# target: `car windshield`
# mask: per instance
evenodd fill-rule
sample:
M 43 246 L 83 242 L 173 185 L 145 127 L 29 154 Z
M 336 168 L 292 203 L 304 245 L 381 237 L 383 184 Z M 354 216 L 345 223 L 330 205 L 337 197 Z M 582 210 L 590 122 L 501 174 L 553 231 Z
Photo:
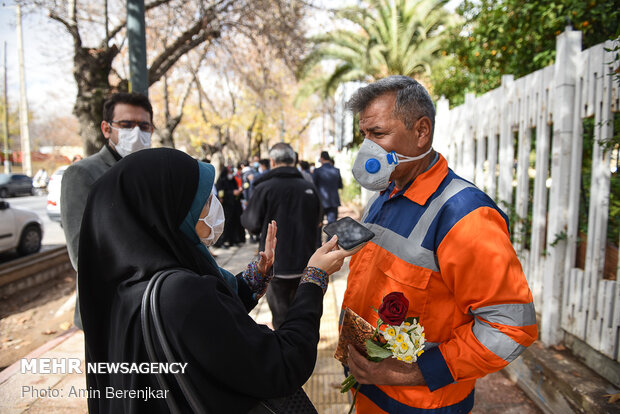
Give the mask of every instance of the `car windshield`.
M 4 184 L 9 182 L 10 180 L 10 175 L 8 174 L 0 174 L 0 184 Z

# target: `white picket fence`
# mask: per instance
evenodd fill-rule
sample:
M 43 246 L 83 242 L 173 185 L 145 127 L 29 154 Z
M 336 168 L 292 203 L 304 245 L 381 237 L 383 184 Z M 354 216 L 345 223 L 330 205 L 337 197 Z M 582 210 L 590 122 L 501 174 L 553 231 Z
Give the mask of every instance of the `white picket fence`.
M 557 37 L 555 64 L 516 80 L 510 75 L 504 76 L 500 87 L 481 96 L 468 95 L 464 104 L 450 110 L 446 99 L 438 101 L 434 147 L 446 156 L 449 166 L 492 196 L 502 208 L 511 207 L 519 217 L 527 217 L 529 207 L 532 215 L 531 236 L 527 250 L 524 226 L 516 222 L 514 245 L 533 293 L 541 324 L 540 339 L 548 345 L 562 343 L 565 331 L 576 336 L 607 357 L 620 362 L 620 288 L 618 280 L 603 280 L 612 157 L 617 161 L 618 149 L 606 150 L 601 142 L 613 136 L 613 112 L 619 111 L 618 77 L 613 75 L 619 64 L 611 50 L 618 46 L 618 41 L 601 44 L 581 51 L 581 32 L 568 29 Z M 575 267 L 578 238 L 578 219 L 582 156 L 582 121 L 594 117 L 595 128 L 587 235 L 587 248 L 584 270 Z M 535 170 L 530 167 L 531 137 L 535 129 Z M 530 179 L 534 175 L 532 207 L 528 199 Z

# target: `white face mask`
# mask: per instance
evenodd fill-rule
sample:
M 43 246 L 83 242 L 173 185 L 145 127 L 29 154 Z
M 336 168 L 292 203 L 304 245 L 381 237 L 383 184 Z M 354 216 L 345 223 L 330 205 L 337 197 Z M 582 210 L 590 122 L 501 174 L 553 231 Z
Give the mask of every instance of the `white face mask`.
M 223 232 L 225 220 L 224 211 L 221 204 L 218 199 L 218 198 L 212 195 L 207 216 L 203 218 L 199 218 L 198 220 L 203 222 L 211 230 L 209 236 L 205 238 L 200 238 L 200 240 L 205 246 L 209 246 L 215 243 L 219 238 Z
M 118 131 L 118 143 L 114 145 L 114 149 L 123 157 L 143 149 L 147 149 L 151 147 L 151 137 L 152 133 L 143 131 L 137 126 L 132 129 L 117 128 L 110 126 L 111 128 Z
M 365 188 L 372 191 L 383 191 L 388 187 L 391 174 L 399 163 L 413 161 L 422 159 L 432 151 L 432 146 L 428 151 L 421 155 L 414 157 L 410 157 L 399 154 L 393 151 L 389 153 L 379 145 L 368 139 L 364 139 L 352 168 L 352 172 L 355 179 Z

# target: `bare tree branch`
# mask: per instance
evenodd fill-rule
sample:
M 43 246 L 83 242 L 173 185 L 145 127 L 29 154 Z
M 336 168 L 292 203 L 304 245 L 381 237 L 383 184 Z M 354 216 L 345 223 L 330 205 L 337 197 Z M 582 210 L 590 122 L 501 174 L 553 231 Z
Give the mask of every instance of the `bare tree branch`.
M 213 39 L 220 36 L 220 32 L 218 29 L 210 30 L 206 30 L 206 18 L 195 24 L 182 34 L 155 59 L 151 65 L 148 72 L 149 85 L 151 85 L 163 76 L 176 62 L 180 57 L 205 41 L 209 39 Z
M 183 113 L 183 109 L 189 96 L 192 89 L 193 81 L 188 82 L 188 83 L 180 103 L 177 109 L 177 112 L 182 114 Z
M 231 115 L 235 115 L 237 106 L 236 107 L 236 102 L 234 94 L 232 92 L 230 85 L 230 80 L 225 70 L 223 73 L 231 101 Z
M 157 7 L 163 4 L 169 3 L 171 1 L 169 0 L 156 0 L 144 5 L 145 6 L 145 12 Z
M 234 0 L 219 0 L 200 12 L 202 17 L 191 27 L 184 32 L 166 49 L 153 61 L 148 73 L 149 85 L 151 85 L 163 76 L 176 62 L 181 56 L 190 51 L 205 41 L 219 38 L 221 34 L 221 26 L 218 21 L 218 16 L 236 2 Z M 211 25 L 213 26 L 209 31 L 208 28 Z
M 104 17 L 105 35 L 105 39 L 109 39 L 110 38 L 109 33 L 109 23 L 108 4 L 108 0 L 105 0 L 104 7 L 104 13 L 105 13 Z
M 213 111 L 220 119 L 221 117 L 213 103 L 208 97 L 206 93 L 203 88 L 196 71 L 189 65 L 188 65 L 193 75 L 193 80 L 197 87 L 198 91 L 198 103 L 201 113 L 203 120 L 207 123 L 209 123 L 209 119 L 206 115 L 206 111 L 204 110 L 203 99 L 207 100 Z
M 110 31 L 104 39 L 102 43 L 102 47 L 107 47 L 111 39 L 115 37 L 126 25 L 126 20 L 122 20 L 115 28 Z
M 222 118 L 221 115 L 217 109 L 214 104 L 208 96 L 202 85 L 202 84 L 198 77 L 197 70 L 192 67 L 191 64 L 188 64 L 188 67 L 192 74 L 198 90 L 199 100 L 199 106 L 201 110 L 203 110 L 202 103 L 202 99 L 206 100 L 209 105 L 214 113 L 220 118 Z M 206 122 L 206 116 L 204 116 L 204 110 L 203 112 L 203 118 Z
M 107 22 L 106 25 L 106 35 L 102 42 L 101 47 L 108 47 L 109 43 L 120 31 L 126 27 L 126 19 L 122 19 L 117 26 L 115 26 L 108 34 Z M 157 0 L 152 2 L 145 5 L 145 12 L 146 12 L 159 6 L 170 2 L 172 0 Z M 107 8 L 106 10 L 106 22 L 107 20 Z
M 304 123 L 297 133 L 297 136 L 301 136 L 301 135 L 309 126 L 311 122 L 316 116 L 316 114 L 312 115 L 308 115 Z
M 74 47 L 77 48 L 81 47 L 82 43 L 80 35 L 77 26 L 72 24 L 53 12 L 49 12 L 49 17 L 53 20 L 55 20 L 63 24 L 69 33 L 73 37 L 74 43 Z

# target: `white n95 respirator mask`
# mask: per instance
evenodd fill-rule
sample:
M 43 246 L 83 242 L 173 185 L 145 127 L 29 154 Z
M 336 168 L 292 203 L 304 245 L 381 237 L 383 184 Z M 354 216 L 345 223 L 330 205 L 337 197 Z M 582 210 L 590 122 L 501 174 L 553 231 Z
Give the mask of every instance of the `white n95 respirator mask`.
M 412 157 L 405 156 L 394 152 L 388 152 L 379 145 L 368 139 L 364 139 L 352 168 L 352 174 L 359 184 L 365 188 L 372 191 L 383 191 L 388 187 L 391 174 L 399 163 L 414 161 L 422 159 L 432 151 L 432 147 L 426 152 L 418 156 Z
M 143 131 L 136 125 L 133 129 L 119 128 L 113 128 L 118 130 L 118 142 L 113 148 L 123 157 L 143 149 L 147 149 L 151 147 L 151 137 L 152 133 Z
M 197 219 L 202 222 L 211 229 L 209 236 L 205 238 L 200 238 L 200 240 L 206 247 L 210 246 L 216 242 L 222 234 L 224 229 L 225 217 L 223 207 L 216 196 L 212 194 L 208 213 L 206 217 Z

